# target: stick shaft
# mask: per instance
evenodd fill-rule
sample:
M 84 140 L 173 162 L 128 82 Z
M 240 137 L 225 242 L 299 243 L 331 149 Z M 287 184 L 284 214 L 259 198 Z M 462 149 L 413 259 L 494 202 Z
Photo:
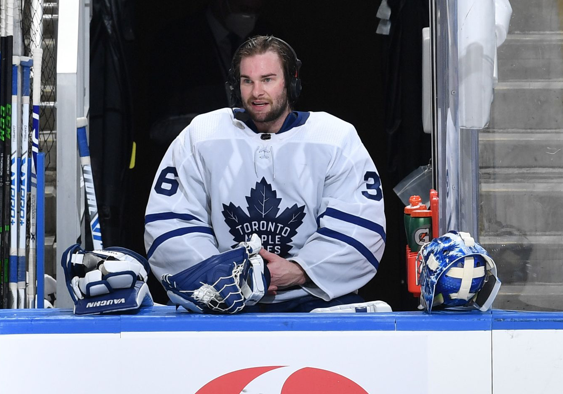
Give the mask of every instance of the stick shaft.
M 102 249 L 102 235 L 99 221 L 96 196 L 93 175 L 90 160 L 90 156 L 86 131 L 86 126 L 81 124 L 85 122 L 82 117 L 77 128 L 77 139 L 80 158 L 86 192 L 86 205 L 88 209 L 92 239 L 94 249 Z

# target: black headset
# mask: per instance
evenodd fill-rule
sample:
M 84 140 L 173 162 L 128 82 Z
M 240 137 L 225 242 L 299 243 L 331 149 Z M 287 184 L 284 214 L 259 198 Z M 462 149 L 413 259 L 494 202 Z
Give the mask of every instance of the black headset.
M 270 36 L 267 40 L 275 40 L 279 42 L 289 49 L 292 55 L 292 57 L 287 64 L 284 70 L 284 77 L 286 80 L 288 99 L 292 105 L 296 101 L 300 94 L 302 89 L 301 82 L 299 78 L 299 71 L 302 63 L 298 58 L 293 48 L 286 42 L 276 37 Z M 254 36 L 240 45 L 233 55 L 231 66 L 228 73 L 228 80 L 227 84 L 231 94 L 231 103 L 233 106 L 241 104 L 242 100 L 240 92 L 240 76 L 237 78 L 234 61 L 239 55 L 240 50 L 245 47 L 254 42 L 255 38 Z

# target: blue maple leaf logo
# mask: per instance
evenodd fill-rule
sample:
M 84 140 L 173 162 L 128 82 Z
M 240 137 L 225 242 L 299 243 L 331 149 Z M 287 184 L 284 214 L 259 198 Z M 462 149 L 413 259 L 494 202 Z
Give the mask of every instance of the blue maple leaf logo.
M 304 211 L 305 207 L 295 204 L 290 208 L 286 208 L 279 216 L 281 198 L 277 198 L 277 193 L 263 177 L 250 192 L 250 195 L 246 197 L 248 214 L 242 209 L 232 203 L 228 205 L 223 204 L 223 215 L 236 244 L 247 240 L 253 233 L 257 233 L 261 238 L 263 247 L 267 250 L 283 257 L 287 256 L 291 247 L 291 243 L 306 214 Z

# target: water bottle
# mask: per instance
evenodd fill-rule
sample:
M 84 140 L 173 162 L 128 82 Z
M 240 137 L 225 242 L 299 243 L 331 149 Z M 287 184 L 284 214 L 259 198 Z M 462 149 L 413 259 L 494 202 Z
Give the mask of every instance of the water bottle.
M 407 239 L 407 243 L 409 243 L 408 239 L 409 240 L 411 232 L 411 226 L 412 212 L 420 209 L 425 210 L 427 209 L 426 205 L 421 203 L 421 197 L 417 195 L 414 195 L 409 198 L 409 205 L 404 208 L 404 223 L 406 234 Z
M 409 247 L 412 252 L 418 252 L 423 245 L 429 242 L 432 238 L 432 211 L 425 209 L 419 209 L 411 212 L 410 227 L 410 233 L 407 240 Z

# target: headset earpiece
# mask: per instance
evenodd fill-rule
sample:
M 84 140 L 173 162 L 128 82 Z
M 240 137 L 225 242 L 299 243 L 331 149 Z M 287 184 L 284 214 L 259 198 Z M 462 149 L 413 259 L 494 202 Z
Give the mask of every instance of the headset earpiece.
M 294 56 L 295 62 L 295 71 L 293 77 L 290 82 L 288 92 L 289 98 L 292 103 L 297 100 L 301 92 L 302 87 L 301 85 L 301 81 L 299 77 L 299 71 L 302 63 L 297 57 L 295 51 L 288 45 L 290 44 L 285 43 L 291 50 Z
M 230 106 L 233 107 L 240 105 L 241 101 L 240 90 L 240 84 L 236 77 L 232 64 L 228 72 L 228 80 L 226 83 L 226 89 L 229 94 Z

